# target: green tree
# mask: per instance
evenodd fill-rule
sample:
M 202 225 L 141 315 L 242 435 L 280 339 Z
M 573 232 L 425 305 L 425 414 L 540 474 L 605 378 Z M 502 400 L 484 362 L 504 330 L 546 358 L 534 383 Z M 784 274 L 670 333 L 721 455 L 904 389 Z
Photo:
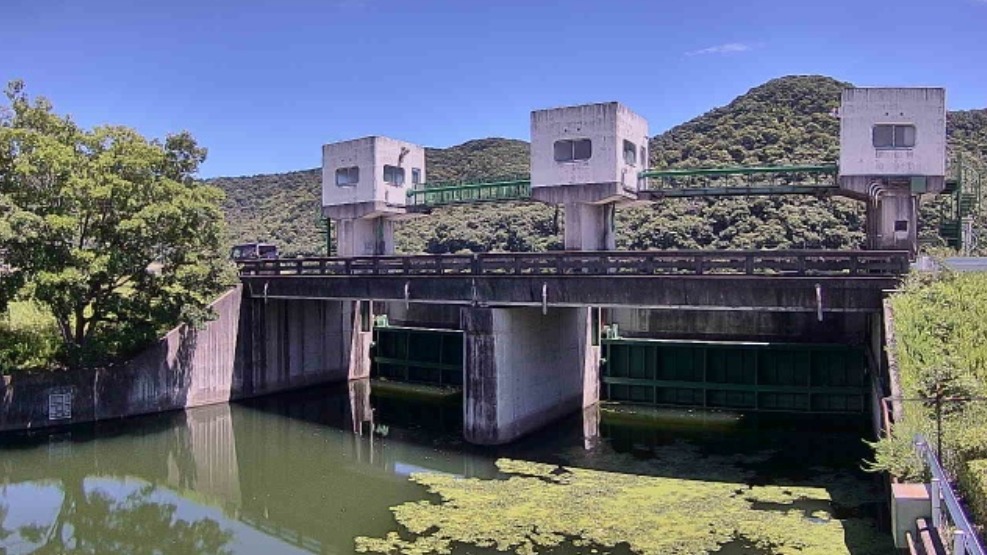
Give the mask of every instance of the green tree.
M 169 136 L 163 141 L 146 139 L 134 130 L 117 125 L 83 129 L 69 118 L 55 113 L 48 99 L 28 97 L 21 82 L 10 82 L 5 93 L 9 103 L 0 114 L 0 251 L 7 267 L 4 283 L 28 283 L 27 293 L 53 313 L 63 342 L 62 361 L 72 367 L 104 363 L 141 347 L 177 321 L 200 322 L 208 316 L 207 303 L 226 282 L 229 268 L 221 249 L 224 232 L 220 190 L 194 182 L 193 176 L 207 154 L 187 132 Z

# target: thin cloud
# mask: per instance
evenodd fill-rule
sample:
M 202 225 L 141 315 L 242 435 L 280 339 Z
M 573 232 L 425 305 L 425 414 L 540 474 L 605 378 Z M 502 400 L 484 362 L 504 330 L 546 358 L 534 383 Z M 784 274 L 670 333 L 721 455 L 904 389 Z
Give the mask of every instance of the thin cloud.
M 735 42 L 733 43 L 727 43 L 706 48 L 686 52 L 686 55 L 692 56 L 699 55 L 717 55 L 738 53 L 745 52 L 752 50 L 755 47 L 751 44 Z

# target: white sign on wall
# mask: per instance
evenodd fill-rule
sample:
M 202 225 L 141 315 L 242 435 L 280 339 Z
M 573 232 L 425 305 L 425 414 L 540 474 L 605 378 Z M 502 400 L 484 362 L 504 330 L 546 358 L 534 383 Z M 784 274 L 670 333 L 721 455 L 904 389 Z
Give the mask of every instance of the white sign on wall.
M 58 393 L 50 393 L 48 403 L 48 414 L 49 420 L 58 420 L 71 419 L 72 415 L 72 393 L 69 391 Z

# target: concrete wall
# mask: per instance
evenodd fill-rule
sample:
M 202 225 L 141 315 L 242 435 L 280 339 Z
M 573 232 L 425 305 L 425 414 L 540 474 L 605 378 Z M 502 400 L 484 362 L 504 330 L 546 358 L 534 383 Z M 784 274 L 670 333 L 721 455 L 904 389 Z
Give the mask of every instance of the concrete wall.
M 646 120 L 617 102 L 610 102 L 533 111 L 531 115 L 531 176 L 532 188 L 587 184 L 618 183 L 632 191 L 637 191 L 637 174 L 648 162 L 640 160 L 640 146 L 647 148 L 648 125 Z M 592 143 L 592 155 L 587 161 L 557 162 L 554 158 L 554 142 L 564 139 L 590 139 Z M 625 163 L 623 152 L 623 140 L 631 142 L 635 147 L 635 164 Z
M 462 314 L 464 337 L 464 433 L 468 441 L 479 444 L 501 444 L 511 441 L 583 406 L 594 404 L 598 399 L 599 348 L 590 344 L 590 309 L 552 309 L 545 316 L 537 309 L 464 308 Z
M 377 311 L 388 316 L 388 320 L 391 325 L 458 330 L 461 324 L 460 317 L 461 307 L 454 305 L 390 302 L 377 304 L 382 306 Z
M 369 348 L 373 334 L 360 330 L 359 301 L 285 301 L 250 298 L 238 287 L 224 295 L 212 305 L 218 316 L 200 331 L 181 325 L 129 362 L 104 369 L 4 376 L 0 390 L 0 431 L 35 428 L 124 417 L 219 403 L 315 384 L 368 377 L 369 373 Z
M 423 147 L 414 144 L 385 137 L 373 136 L 323 146 L 323 171 L 322 202 L 323 206 L 355 205 L 365 203 L 374 203 L 395 207 L 404 207 L 406 200 L 406 192 L 413 186 L 413 169 L 419 169 L 421 182 L 425 181 L 425 152 Z M 349 167 L 359 167 L 359 181 L 355 185 L 343 186 L 336 185 L 336 170 Z M 404 183 L 400 185 L 384 182 L 384 165 L 401 167 L 405 170 Z
M 617 323 L 621 336 L 664 339 L 774 341 L 808 343 L 832 343 L 863 344 L 867 335 L 867 315 L 858 313 L 825 313 L 821 322 L 815 313 L 740 311 L 716 311 L 656 310 L 640 308 L 614 308 L 607 310 L 607 323 Z
M 945 176 L 946 150 L 945 91 L 941 88 L 850 88 L 843 91 L 840 115 L 841 120 L 839 168 L 841 176 Z M 876 124 L 914 124 L 916 131 L 915 147 L 911 148 L 875 148 L 873 142 L 873 129 Z

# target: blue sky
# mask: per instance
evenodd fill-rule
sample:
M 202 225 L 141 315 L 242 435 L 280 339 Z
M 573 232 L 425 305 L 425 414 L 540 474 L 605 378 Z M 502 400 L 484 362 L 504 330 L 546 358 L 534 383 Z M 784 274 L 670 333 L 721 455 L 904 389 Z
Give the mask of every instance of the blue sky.
M 646 117 L 654 134 L 719 106 L 768 79 L 789 74 L 826 74 L 861 85 L 923 85 L 947 87 L 949 109 L 987 108 L 987 0 L 830 0 L 826 2 L 709 0 L 697 1 L 371 0 L 0 0 L 0 80 L 25 79 L 30 93 L 44 95 L 84 125 L 115 123 L 131 126 L 152 137 L 187 128 L 211 152 L 201 175 L 248 175 L 318 167 L 321 144 L 377 133 L 436 147 L 451 146 L 475 138 L 498 136 L 527 139 L 530 109 L 618 99 Z

